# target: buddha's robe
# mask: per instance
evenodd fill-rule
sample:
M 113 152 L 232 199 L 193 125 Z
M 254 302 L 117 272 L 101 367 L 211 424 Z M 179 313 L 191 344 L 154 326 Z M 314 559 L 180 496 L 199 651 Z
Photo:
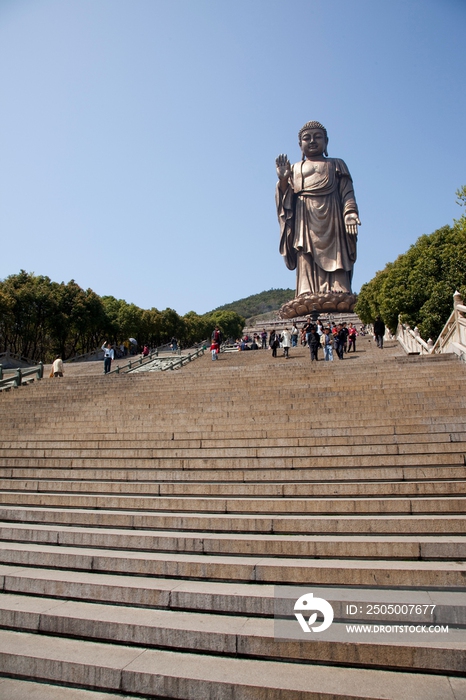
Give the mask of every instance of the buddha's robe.
M 345 213 L 358 212 L 351 176 L 343 160 L 335 158 L 323 158 L 294 164 L 286 191 L 282 192 L 277 184 L 276 201 L 281 233 L 280 250 L 289 269 L 297 269 L 297 296 L 304 293 L 324 293 L 329 291 L 350 292 L 353 267 L 356 257 L 356 244 L 357 236 L 346 232 L 344 220 Z

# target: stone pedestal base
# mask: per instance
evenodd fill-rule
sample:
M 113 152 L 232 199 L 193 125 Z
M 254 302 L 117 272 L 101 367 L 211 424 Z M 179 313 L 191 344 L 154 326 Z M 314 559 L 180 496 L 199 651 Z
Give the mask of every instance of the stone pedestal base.
M 310 314 L 314 311 L 321 313 L 349 313 L 353 312 L 357 299 L 357 295 L 350 293 L 343 293 L 330 292 L 321 294 L 313 294 L 309 293 L 303 294 L 284 304 L 279 311 L 279 317 L 283 319 L 289 319 Z

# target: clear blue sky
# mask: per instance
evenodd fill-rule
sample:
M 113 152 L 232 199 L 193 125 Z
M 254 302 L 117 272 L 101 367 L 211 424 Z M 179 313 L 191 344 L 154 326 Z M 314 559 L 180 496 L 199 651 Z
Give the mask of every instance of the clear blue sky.
M 71 280 L 102 295 L 110 294 L 144 308 L 173 308 L 182 315 L 191 309 L 202 314 L 220 305 L 274 287 L 295 287 L 295 274 L 287 270 L 278 251 L 279 230 L 274 206 L 275 156 L 285 151 L 293 162 L 300 159 L 296 133 L 307 120 L 320 120 L 329 132 L 329 155 L 344 158 L 352 174 L 362 222 L 354 281 L 355 291 L 424 234 L 429 233 L 461 216 L 454 191 L 466 182 L 466 4 L 465 0 L 147 0 L 0 0 L 0 280 L 23 269 L 59 282 Z

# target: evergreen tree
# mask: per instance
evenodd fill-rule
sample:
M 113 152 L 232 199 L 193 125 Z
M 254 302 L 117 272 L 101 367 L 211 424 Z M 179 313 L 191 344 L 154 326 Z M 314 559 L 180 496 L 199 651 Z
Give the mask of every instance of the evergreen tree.
M 390 263 L 369 282 L 361 288 L 355 310 L 363 322 L 369 323 L 379 314 L 393 333 L 397 327 L 399 313 L 403 321 L 413 327 L 417 326 L 422 337 L 426 340 L 430 338 L 435 341 L 452 312 L 453 294 L 457 289 L 466 299 L 466 218 L 464 214 L 459 220 L 455 220 L 453 226 L 446 226 L 429 235 L 423 235 L 417 241 L 405 254 L 399 256 L 395 262 Z M 466 186 L 456 192 L 462 204 L 466 203 Z

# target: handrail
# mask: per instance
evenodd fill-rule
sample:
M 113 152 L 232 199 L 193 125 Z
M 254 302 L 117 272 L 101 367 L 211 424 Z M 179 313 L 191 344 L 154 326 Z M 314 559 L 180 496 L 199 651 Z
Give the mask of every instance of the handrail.
M 399 322 L 396 333 L 396 338 L 406 353 L 407 354 L 418 354 L 422 355 L 427 354 L 431 354 L 433 346 L 432 340 L 424 341 L 421 336 L 417 327 L 413 329 L 408 325 L 403 324 L 400 319 Z
M 150 352 L 147 356 L 143 357 L 142 355 L 138 358 L 130 360 L 126 365 L 118 366 L 106 374 L 119 374 L 123 370 L 128 369 L 128 373 L 129 372 L 135 369 L 134 365 L 138 364 L 137 365 L 138 367 L 142 366 L 150 361 L 155 357 L 158 356 L 158 348 Z
M 79 361 L 83 359 L 84 358 L 88 358 L 92 356 L 92 355 L 96 355 L 100 352 L 102 352 L 101 348 L 99 346 L 94 349 L 94 350 L 78 355 L 76 355 L 67 359 L 62 362 L 67 363 L 69 363 Z
M 455 353 L 464 361 L 466 361 L 466 307 L 460 294 L 456 291 L 453 296 L 454 304 L 453 311 L 446 323 L 435 343 L 430 338 L 427 342 L 422 339 L 417 328 L 412 329 L 407 325 L 403 324 L 399 318 L 396 336 L 398 341 L 407 354 L 416 354 L 427 355 L 436 354 Z
M 199 347 L 196 351 L 188 355 L 181 356 L 181 349 L 179 346 L 175 352 L 163 358 L 166 362 L 166 366 L 161 367 L 161 371 L 165 371 L 167 369 L 173 369 L 174 367 L 181 366 L 189 362 L 196 357 L 204 353 L 207 341 L 205 340 L 197 344 L 193 347 Z M 158 347 L 150 353 L 147 357 L 143 358 L 142 356 L 135 360 L 131 360 L 125 365 L 117 367 L 107 374 L 118 374 L 123 370 L 127 370 L 126 373 L 129 373 L 139 369 L 143 366 L 149 364 L 155 357 L 159 357 L 159 352 L 165 348 L 169 349 L 170 345 L 169 343 Z M 171 357 L 175 358 L 178 354 L 178 358 L 171 361 Z
M 197 357 L 204 355 L 205 350 L 204 346 L 200 347 L 194 352 L 186 356 L 183 356 L 164 367 L 161 367 L 160 371 L 173 370 L 179 365 L 180 367 L 190 362 Z
M 19 354 L 8 350 L 1 353 L 0 354 L 0 359 L 3 358 L 8 358 L 10 357 L 15 359 L 21 362 L 25 362 L 29 365 L 34 365 L 34 361 L 29 358 L 26 358 Z
M 14 389 L 30 381 L 39 380 L 43 378 L 43 363 L 39 362 L 38 366 L 26 369 L 19 368 L 13 371 L 13 376 L 3 378 L 3 371 L 0 375 L 0 390 L 14 387 Z

